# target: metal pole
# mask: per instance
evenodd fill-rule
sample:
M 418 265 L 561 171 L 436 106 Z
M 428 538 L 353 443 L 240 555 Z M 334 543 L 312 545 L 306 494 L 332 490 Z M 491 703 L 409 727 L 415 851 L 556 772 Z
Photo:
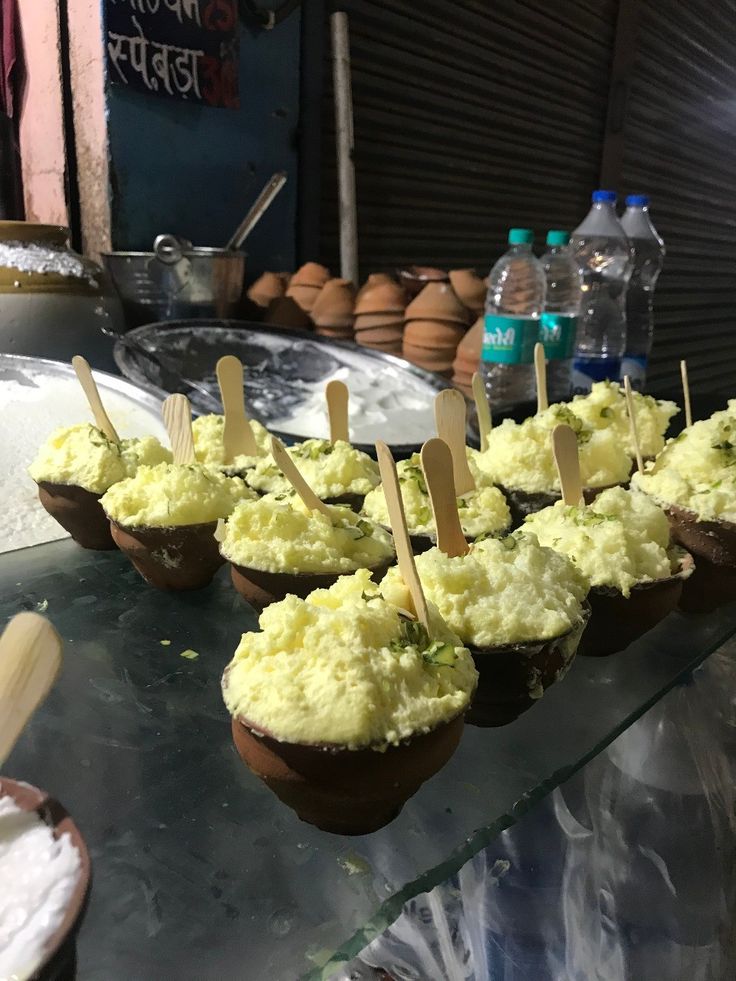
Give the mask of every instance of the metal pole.
M 335 110 L 339 206 L 341 277 L 358 285 L 358 252 L 355 172 L 353 156 L 354 144 L 353 114 L 348 19 L 346 12 L 336 12 L 331 15 L 331 24 Z

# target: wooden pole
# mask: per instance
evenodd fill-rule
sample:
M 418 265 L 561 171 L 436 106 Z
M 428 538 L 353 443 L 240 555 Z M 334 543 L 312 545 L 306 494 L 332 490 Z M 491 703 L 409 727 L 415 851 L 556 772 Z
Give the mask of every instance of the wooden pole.
M 348 15 L 344 12 L 336 12 L 331 15 L 331 24 L 337 153 L 339 204 L 341 277 L 358 286 L 358 250 L 356 194 L 354 158 L 354 134 Z

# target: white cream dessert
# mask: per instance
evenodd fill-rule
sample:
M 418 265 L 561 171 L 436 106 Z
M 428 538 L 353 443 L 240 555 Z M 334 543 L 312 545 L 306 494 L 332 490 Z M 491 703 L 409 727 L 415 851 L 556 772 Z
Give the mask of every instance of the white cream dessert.
M 268 495 L 259 499 L 240 502 L 227 520 L 219 525 L 215 536 L 220 543 L 220 553 L 229 561 L 239 566 L 273 572 L 304 573 L 348 573 L 360 568 L 368 568 L 390 560 L 394 553 L 391 535 L 376 524 L 361 517 L 345 506 L 329 505 L 329 517 L 318 511 L 310 511 L 296 494 L 284 495 Z
M 510 525 L 511 517 L 504 495 L 477 466 L 476 460 L 479 455 L 476 451 L 468 450 L 468 461 L 476 483 L 476 490 L 458 497 L 458 512 L 463 532 L 470 539 L 503 533 Z M 408 529 L 412 535 L 436 536 L 436 531 L 430 501 L 419 454 L 414 453 L 409 459 L 397 462 L 397 471 Z M 379 485 L 366 496 L 363 506 L 362 513 L 375 522 L 388 526 L 390 521 L 383 488 Z
M 624 388 L 615 382 L 602 381 L 594 383 L 589 394 L 575 396 L 569 404 L 570 409 L 590 430 L 611 429 L 624 446 L 632 460 L 637 454 L 633 445 Z M 673 401 L 662 400 L 637 392 L 632 392 L 637 432 L 641 452 L 644 457 L 655 457 L 662 449 L 665 442 L 664 437 L 671 420 L 680 410 Z
M 381 597 L 367 569 L 350 576 L 341 577 L 330 589 L 313 591 L 305 601 L 291 595 L 267 608 L 259 620 L 260 632 L 245 633 L 223 678 L 223 696 L 229 712 L 283 742 L 314 745 L 322 743 L 353 748 L 385 749 L 449 721 L 467 709 L 478 679 L 471 656 L 434 609 L 431 613 L 431 638 L 417 621 L 404 620 L 396 608 Z
M 529 493 L 559 493 L 560 485 L 551 447 L 551 433 L 557 425 L 568 424 L 577 434 L 581 478 L 584 486 L 596 488 L 628 482 L 631 470 L 631 461 L 628 451 L 614 428 L 592 429 L 584 423 L 564 404 L 553 404 L 546 410 L 519 423 L 507 418 L 488 433 L 488 449 L 477 456 L 477 465 L 493 482 L 508 490 L 519 490 Z
M 669 577 L 677 571 L 679 552 L 670 548 L 670 527 L 665 513 L 643 494 L 616 487 L 603 491 L 591 504 L 579 507 L 569 506 L 560 501 L 526 518 L 524 527 L 534 533 L 541 544 L 552 548 L 570 558 L 592 586 L 612 587 L 628 597 L 633 586 Z
M 416 557 L 416 565 L 426 596 L 437 608 L 450 629 L 460 637 L 463 643 L 479 648 L 490 648 L 560 637 L 580 624 L 588 586 L 583 576 L 567 558 L 539 544 L 533 535 L 518 531 L 503 539 L 486 539 L 471 545 L 467 555 L 450 557 L 436 547 Z M 392 603 L 400 607 L 407 605 L 409 594 L 397 567 L 392 567 L 380 585 L 381 593 Z
M 346 495 L 364 496 L 380 482 L 377 464 L 366 454 L 354 448 L 350 443 L 340 440 L 333 443 L 327 440 L 311 439 L 287 448 L 287 452 L 296 464 L 303 477 L 318 497 L 323 500 L 333 500 Z M 247 476 L 248 484 L 261 494 L 289 492 L 291 486 L 271 458 L 261 460 Z
M 139 467 L 134 477 L 116 483 L 105 493 L 100 502 L 107 515 L 119 525 L 130 527 L 173 527 L 206 523 L 227 517 L 240 500 L 255 499 L 255 495 L 239 477 L 229 477 L 217 470 L 197 465 L 160 464 L 152 467 Z
M 717 521 L 736 522 L 736 401 L 731 400 L 726 410 L 721 410 L 708 419 L 699 421 L 668 442 L 655 461 L 647 465 L 643 474 L 634 474 L 631 485 L 645 492 L 662 506 L 675 505 L 693 512 L 700 521 Z
M 119 444 L 108 439 L 102 431 L 88 423 L 84 423 L 59 429 L 53 432 L 39 450 L 35 459 L 29 468 L 29 474 L 37 482 L 77 486 L 96 494 L 101 494 L 114 484 L 135 474 L 139 466 L 150 466 L 170 461 L 171 453 L 153 436 L 139 438 L 123 439 Z
M 21 809 L 10 796 L 0 796 L 0 979 L 28 979 L 33 975 L 44 958 L 46 945 L 61 925 L 80 875 L 81 862 L 79 853 L 67 833 L 57 838 L 35 811 L 28 812 Z

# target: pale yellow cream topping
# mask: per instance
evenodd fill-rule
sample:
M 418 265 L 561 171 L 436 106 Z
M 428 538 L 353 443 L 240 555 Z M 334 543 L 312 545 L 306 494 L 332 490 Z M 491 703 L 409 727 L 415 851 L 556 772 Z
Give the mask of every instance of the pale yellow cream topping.
M 611 429 L 622 443 L 631 458 L 635 456 L 624 390 L 618 383 L 609 381 L 594 382 L 590 394 L 575 396 L 568 407 L 591 429 Z M 642 455 L 646 457 L 654 457 L 663 449 L 664 437 L 673 416 L 680 411 L 673 401 L 659 400 L 649 395 L 633 392 L 633 399 L 637 433 Z
M 224 428 L 224 415 L 209 414 L 196 418 L 192 425 L 196 458 L 200 463 L 237 472 L 252 468 L 258 463 L 258 459 L 270 453 L 270 434 L 258 421 L 251 420 L 250 425 L 253 432 L 258 450 L 258 456 L 239 455 L 226 463 L 223 438 Z
M 304 600 L 291 595 L 267 608 L 259 619 L 260 633 L 245 633 L 223 678 L 224 702 L 232 715 L 249 722 L 284 742 L 333 744 L 356 749 L 368 746 L 380 750 L 445 723 L 467 709 L 478 679 L 471 656 L 433 610 L 430 637 L 416 624 L 403 621 L 396 608 L 381 598 L 366 569 L 349 576 L 342 577 L 328 590 L 317 590 Z
M 153 465 L 171 460 L 171 453 L 153 436 L 138 438 L 124 439 L 118 444 L 110 440 L 97 428 L 87 423 L 56 429 L 40 448 L 37 456 L 29 468 L 29 474 L 36 481 L 79 486 L 93 493 L 101 494 L 114 484 L 134 474 L 140 465 Z
M 356 449 L 345 441 L 337 441 L 333 444 L 327 440 L 310 439 L 286 449 L 302 475 L 320 499 L 336 498 L 346 494 L 366 495 L 380 480 L 377 464 L 366 454 Z M 247 476 L 248 484 L 260 493 L 281 493 L 290 491 L 290 485 L 270 457 L 261 461 Z

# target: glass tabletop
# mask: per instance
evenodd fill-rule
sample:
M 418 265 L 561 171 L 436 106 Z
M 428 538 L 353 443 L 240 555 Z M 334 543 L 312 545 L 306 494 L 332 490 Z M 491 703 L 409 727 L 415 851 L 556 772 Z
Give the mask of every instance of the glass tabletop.
M 466 727 L 459 749 L 448 765 L 410 800 L 394 823 L 372 835 L 354 838 L 335 837 L 302 823 L 243 766 L 233 747 L 218 680 L 243 631 L 256 627 L 256 615 L 234 592 L 224 569 L 208 589 L 185 594 L 163 593 L 146 585 L 119 552 L 88 553 L 66 540 L 0 556 L 0 613 L 3 619 L 25 608 L 46 613 L 64 638 L 66 656 L 60 678 L 6 763 L 5 774 L 37 785 L 61 800 L 76 820 L 88 844 L 93 862 L 93 890 L 77 945 L 79 978 L 85 981 L 170 977 L 194 981 L 235 977 L 285 979 L 328 976 L 394 920 L 405 901 L 445 880 L 527 809 L 597 753 L 736 630 L 736 603 L 706 616 L 673 615 L 626 651 L 604 659 L 577 659 L 568 676 L 517 722 L 495 730 Z

